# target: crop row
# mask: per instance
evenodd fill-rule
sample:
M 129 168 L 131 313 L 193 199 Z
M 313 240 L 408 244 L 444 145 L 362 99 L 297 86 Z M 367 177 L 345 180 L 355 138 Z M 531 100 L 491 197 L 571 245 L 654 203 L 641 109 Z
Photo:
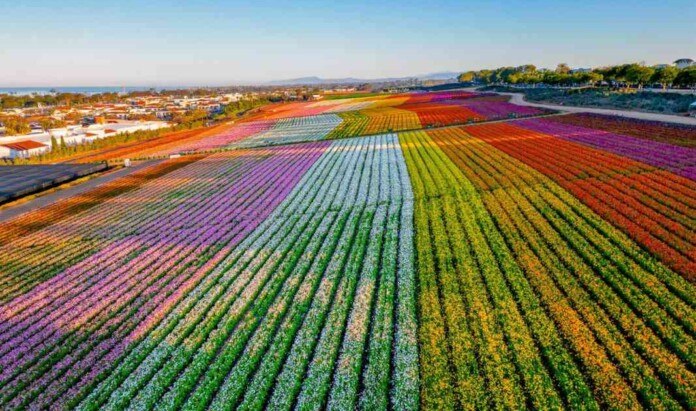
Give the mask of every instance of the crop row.
M 550 179 L 490 145 L 463 132 L 464 128 L 402 134 L 401 140 L 414 187 L 416 243 L 419 285 L 421 377 L 421 404 L 428 409 L 508 407 L 607 409 L 652 408 L 656 409 L 693 408 L 696 383 L 693 371 L 694 327 L 694 287 L 639 248 L 635 244 Z
M 695 379 L 691 373 L 694 329 L 693 313 L 694 291 L 689 284 L 636 246 L 619 231 L 601 219 L 571 195 L 546 177 L 480 140 L 468 137 L 461 129 L 430 132 L 435 141 L 481 192 L 481 196 L 500 227 L 513 222 L 520 230 L 515 232 L 501 231 L 508 236 L 510 249 L 514 250 L 521 267 L 531 261 L 536 253 L 537 262 L 527 266 L 527 274 L 539 273 L 541 263 L 553 277 L 544 280 L 545 285 L 554 280 L 568 296 L 577 313 L 592 331 L 608 356 L 636 393 L 641 403 L 651 408 L 675 407 L 678 402 L 692 406 Z M 559 327 L 570 316 L 566 311 L 555 319 Z M 589 359 L 583 354 L 577 358 L 589 371 Z M 566 334 L 567 341 L 581 342 L 579 335 Z M 593 350 L 595 356 L 600 357 L 601 350 Z M 559 303 L 556 293 L 553 302 Z M 579 353 L 581 348 L 570 347 Z M 591 375 L 589 380 L 601 378 Z
M 197 155 L 168 160 L 74 197 L 0 224 L 0 409 L 155 409 L 159 410 L 260 409 L 696 409 L 696 219 L 696 181 L 674 174 L 687 169 L 690 156 L 683 146 L 670 151 L 649 141 L 544 119 L 412 131 L 359 138 L 341 137 L 413 126 L 477 98 L 454 92 L 446 101 L 410 103 L 416 112 L 390 106 L 329 114 L 241 123 L 222 134 L 188 142 L 192 151 L 212 147 L 237 148 L 205 157 Z M 484 96 L 492 111 L 502 101 Z M 324 110 L 338 105 L 312 103 Z M 308 108 L 303 102 L 288 110 Z
M 269 129 L 246 137 L 227 146 L 236 148 L 257 147 L 322 140 L 343 121 L 340 116 L 333 114 L 280 119 Z
M 568 124 L 550 119 L 534 119 L 517 122 L 516 125 L 563 139 L 583 144 L 630 158 L 658 167 L 662 168 L 696 181 L 696 148 L 676 146 L 671 144 L 616 134 L 600 130 Z
M 508 97 L 464 92 L 443 92 L 439 93 L 423 93 L 313 102 L 297 102 L 263 107 L 246 121 L 233 125 L 220 126 L 211 130 L 178 137 L 157 139 L 143 144 L 126 147 L 94 157 L 86 157 L 80 161 L 112 159 L 160 157 L 172 154 L 216 151 L 222 149 L 248 148 L 377 134 L 451 125 L 516 116 L 529 116 L 541 114 L 541 110 L 513 105 L 504 100 Z
M 525 117 L 545 114 L 544 110 L 532 107 L 521 106 L 510 103 L 506 100 L 500 100 L 497 98 L 505 96 L 499 96 L 497 97 L 483 97 L 463 100 L 445 101 L 441 103 L 453 104 L 463 108 L 467 108 L 477 113 L 481 117 L 488 119 L 504 119 L 512 117 Z
M 696 195 L 696 182 L 614 154 L 508 124 L 499 123 L 473 126 L 467 129 L 468 133 L 487 142 L 548 176 L 579 199 L 602 217 L 610 221 L 684 277 L 693 280 L 696 275 L 696 258 L 693 214 Z
M 418 382 L 412 228 L 412 193 L 396 135 L 337 142 L 316 162 L 327 143 L 213 155 L 78 215 L 74 222 L 44 228 L 27 236 L 26 245 L 58 237 L 107 237 L 95 243 L 96 253 L 73 262 L 53 277 L 0 307 L 0 362 L 0 403 L 5 407 L 76 407 L 80 409 L 169 408 L 259 409 L 270 406 L 274 408 L 312 408 L 319 402 L 332 409 L 360 407 L 412 409 L 417 404 Z M 70 254 L 71 240 L 54 248 Z
M 554 119 L 557 122 L 606 131 L 612 133 L 639 138 L 645 140 L 650 140 L 688 147 L 696 147 L 696 129 L 692 126 L 633 119 L 624 117 L 602 115 L 587 113 L 579 113 L 570 115 L 560 116 Z
M 434 127 L 456 124 L 464 124 L 470 121 L 480 121 L 486 119 L 486 117 L 477 112 L 462 106 L 452 104 L 434 103 L 423 103 L 421 104 L 413 104 L 403 107 L 404 109 L 415 112 L 418 116 L 420 123 L 425 127 Z
M 324 403 L 330 408 L 366 401 L 398 401 L 413 405 L 417 385 L 413 337 L 415 333 L 414 290 L 408 245 L 399 246 L 399 238 L 408 238 L 408 213 L 408 198 L 403 191 L 409 187 L 404 168 L 399 166 L 398 145 L 394 136 L 334 144 L 328 153 L 318 161 L 284 203 L 236 248 L 204 281 L 206 285 L 191 291 L 149 335 L 138 342 L 97 387 L 81 397 L 80 409 L 142 407 L 199 409 L 260 408 L 266 406 L 277 408 Z M 402 373 L 390 394 L 391 364 Z M 359 384 L 368 378 L 376 384 Z M 396 317 L 399 331 L 390 321 Z M 380 338 L 367 339 L 371 332 Z
M 28 290 L 28 287 L 18 287 L 19 282 L 30 282 L 29 288 L 42 280 L 50 277 L 51 270 L 48 259 L 37 259 L 41 264 L 42 275 L 32 281 L 28 281 L 26 274 L 11 269 L 14 260 L 30 257 L 25 250 L 30 249 L 33 253 L 40 252 L 38 238 L 41 236 L 30 234 L 55 224 L 60 224 L 64 220 L 75 216 L 83 212 L 98 206 L 108 200 L 140 188 L 147 183 L 194 162 L 202 157 L 190 156 L 185 158 L 175 159 L 147 167 L 127 176 L 99 186 L 91 190 L 26 213 L 0 224 L 0 249 L 2 250 L 0 274 L 0 283 L 3 287 L 0 291 L 0 302 L 4 302 Z
M 153 181 L 131 195 L 121 196 L 104 203 L 105 209 L 94 208 L 75 221 L 83 227 L 81 235 L 70 231 L 75 225 L 63 224 L 64 233 L 53 232 L 54 225 L 33 235 L 40 241 L 48 241 L 63 233 L 75 236 L 111 236 L 111 241 L 99 244 L 101 248 L 89 257 L 73 263 L 57 275 L 0 308 L 0 316 L 6 319 L 0 326 L 0 402 L 10 408 L 31 402 L 34 406 L 68 398 L 99 375 L 136 339 L 146 330 L 228 253 L 230 249 L 256 227 L 289 192 L 293 185 L 320 155 L 325 143 L 313 146 L 288 148 L 281 150 L 212 156 Z M 148 223 L 136 225 L 109 214 L 107 210 L 122 205 L 138 220 L 153 217 Z M 137 197 L 154 199 L 149 205 L 139 210 L 126 200 Z M 58 243 L 60 255 L 67 254 L 76 242 Z M 158 185 L 170 188 L 158 192 Z

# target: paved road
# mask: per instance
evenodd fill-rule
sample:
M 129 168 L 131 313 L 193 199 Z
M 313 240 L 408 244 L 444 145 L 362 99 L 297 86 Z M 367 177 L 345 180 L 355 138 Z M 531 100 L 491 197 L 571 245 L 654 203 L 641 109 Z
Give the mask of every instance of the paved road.
M 498 93 L 511 96 L 510 102 L 518 105 L 549 109 L 573 113 L 589 113 L 613 115 L 646 120 L 658 121 L 682 124 L 696 126 L 696 117 L 691 117 L 679 116 L 662 114 L 623 110 L 594 108 L 588 107 L 568 106 L 549 104 L 532 103 L 524 100 L 524 95 L 519 93 Z
M 63 199 L 78 195 L 103 184 L 110 182 L 144 168 L 161 162 L 163 160 L 155 160 L 153 161 L 145 161 L 128 168 L 124 168 L 111 172 L 105 174 L 82 183 L 65 189 L 60 189 L 48 194 L 39 196 L 30 201 L 7 208 L 0 211 L 0 222 L 8 220 L 27 212 L 41 208 Z

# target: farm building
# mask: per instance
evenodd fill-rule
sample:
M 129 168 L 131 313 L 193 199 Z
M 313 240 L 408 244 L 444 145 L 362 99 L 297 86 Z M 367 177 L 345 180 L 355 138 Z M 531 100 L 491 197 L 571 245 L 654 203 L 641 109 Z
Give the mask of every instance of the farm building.
M 50 146 L 30 140 L 1 144 L 2 149 L 0 152 L 0 156 L 13 159 L 16 158 L 27 158 L 50 151 Z

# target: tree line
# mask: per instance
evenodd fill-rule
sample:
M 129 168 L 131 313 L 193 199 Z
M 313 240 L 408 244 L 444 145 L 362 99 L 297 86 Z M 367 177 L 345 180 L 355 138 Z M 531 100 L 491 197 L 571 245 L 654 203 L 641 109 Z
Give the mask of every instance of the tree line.
M 70 106 L 82 104 L 111 103 L 117 103 L 122 101 L 124 98 L 117 93 L 102 93 L 90 95 L 79 93 L 54 93 L 50 94 L 30 94 L 24 95 L 0 94 L 0 109 L 26 108 L 37 107 L 40 105 L 45 106 Z
M 566 63 L 561 63 L 554 70 L 537 68 L 534 64 L 528 64 L 515 67 L 504 67 L 464 72 L 458 77 L 459 82 L 472 82 L 486 84 L 542 84 L 563 86 L 594 85 L 605 83 L 611 85 L 642 87 L 646 85 L 661 85 L 664 89 L 671 86 L 678 87 L 696 87 L 696 66 L 687 67 L 682 69 L 673 66 L 651 67 L 635 63 L 595 68 L 588 71 L 573 71 Z

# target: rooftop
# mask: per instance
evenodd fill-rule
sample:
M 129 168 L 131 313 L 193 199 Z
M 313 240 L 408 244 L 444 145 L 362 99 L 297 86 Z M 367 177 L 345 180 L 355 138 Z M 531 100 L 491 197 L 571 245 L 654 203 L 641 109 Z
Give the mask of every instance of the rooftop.
M 26 140 L 22 141 L 19 141 L 11 143 L 2 144 L 4 147 L 19 151 L 24 151 L 32 149 L 41 148 L 47 147 L 47 145 L 30 140 Z

